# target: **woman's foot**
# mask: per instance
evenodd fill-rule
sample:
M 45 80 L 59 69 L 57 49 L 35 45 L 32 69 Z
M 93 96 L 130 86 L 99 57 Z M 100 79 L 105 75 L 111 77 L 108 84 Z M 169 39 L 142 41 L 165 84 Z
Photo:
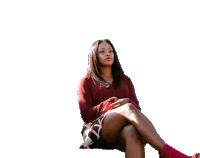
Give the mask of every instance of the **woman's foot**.
M 191 157 L 192 158 L 200 158 L 200 154 L 196 154 Z
M 192 156 L 188 156 L 184 154 L 172 147 L 167 144 L 165 144 L 163 148 L 163 150 L 161 154 L 160 152 L 160 157 L 165 158 L 170 158 L 168 157 L 173 158 L 200 158 L 200 154 L 196 154 Z

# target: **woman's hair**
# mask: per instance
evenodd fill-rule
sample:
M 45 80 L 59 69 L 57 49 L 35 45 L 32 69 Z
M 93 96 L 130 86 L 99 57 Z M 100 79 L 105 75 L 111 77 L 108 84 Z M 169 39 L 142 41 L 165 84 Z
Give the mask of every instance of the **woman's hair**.
M 114 55 L 114 62 L 112 66 L 112 74 L 114 78 L 114 87 L 115 89 L 120 86 L 120 84 L 122 77 L 124 74 L 124 73 L 121 66 L 119 61 L 118 58 L 116 51 L 113 45 L 109 39 L 101 39 L 103 40 L 98 40 L 94 42 L 90 48 L 89 52 L 88 63 L 88 67 L 87 71 L 86 76 L 91 75 L 96 79 L 102 82 L 103 80 L 103 79 L 100 74 L 101 74 L 100 68 L 99 66 L 98 53 L 98 49 L 99 45 L 103 42 L 107 42 L 112 47 Z

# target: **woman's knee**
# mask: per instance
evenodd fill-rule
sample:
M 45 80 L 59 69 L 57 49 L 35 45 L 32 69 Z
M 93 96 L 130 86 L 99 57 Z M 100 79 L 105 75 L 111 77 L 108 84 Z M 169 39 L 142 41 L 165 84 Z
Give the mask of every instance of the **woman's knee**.
M 126 103 L 128 104 L 123 105 L 123 108 L 127 116 L 128 115 L 133 114 L 133 113 L 136 114 L 138 113 L 138 109 L 131 103 Z
M 130 141 L 128 140 L 133 141 L 141 141 L 141 137 L 137 130 L 133 125 L 129 124 L 130 125 L 126 125 L 122 130 L 121 135 L 123 137 L 125 141 Z
M 132 143 L 136 144 L 140 144 L 142 143 L 142 139 L 136 128 L 131 124 L 129 124 L 125 126 L 124 127 L 121 132 L 120 138 L 118 142 L 118 146 L 121 151 L 125 151 L 126 145 L 130 144 L 129 145 L 131 144 L 129 143 L 133 144 Z

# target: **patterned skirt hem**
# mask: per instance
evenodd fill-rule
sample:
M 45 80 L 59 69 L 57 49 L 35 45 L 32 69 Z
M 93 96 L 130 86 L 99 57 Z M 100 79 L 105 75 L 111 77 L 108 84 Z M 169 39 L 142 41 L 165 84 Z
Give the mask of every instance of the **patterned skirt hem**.
M 100 131 L 102 127 L 102 123 L 105 117 L 109 111 L 105 113 L 99 117 L 95 120 L 89 123 L 83 125 L 82 134 L 83 139 L 83 143 L 80 145 L 79 149 L 91 149 L 88 147 L 94 143 L 94 142 L 100 138 Z

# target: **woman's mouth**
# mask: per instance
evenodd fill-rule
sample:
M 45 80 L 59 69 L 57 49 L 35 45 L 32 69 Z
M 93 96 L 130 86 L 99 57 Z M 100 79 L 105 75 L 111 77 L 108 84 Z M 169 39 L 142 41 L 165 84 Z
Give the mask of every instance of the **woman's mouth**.
M 105 59 L 109 61 L 112 59 L 109 57 L 107 58 Z

